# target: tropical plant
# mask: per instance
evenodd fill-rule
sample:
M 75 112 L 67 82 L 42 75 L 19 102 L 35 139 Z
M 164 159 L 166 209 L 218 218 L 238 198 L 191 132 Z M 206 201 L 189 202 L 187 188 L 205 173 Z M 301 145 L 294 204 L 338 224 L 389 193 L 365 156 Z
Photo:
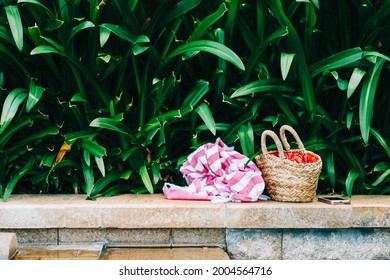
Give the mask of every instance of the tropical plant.
M 126 192 L 139 193 L 157 193 L 166 180 L 184 184 L 178 169 L 189 153 L 203 143 L 213 141 L 218 137 L 252 159 L 259 151 L 259 137 L 264 129 L 290 124 L 299 132 L 307 149 L 318 152 L 323 158 L 324 166 L 318 192 L 389 193 L 386 183 L 390 180 L 389 115 L 388 85 L 384 77 L 389 73 L 390 27 L 390 1 L 330 1 L 232 0 L 228 1 L 174 0 L 154 1 L 121 0 L 113 1 L 18 0 L 0 2 L 0 81 L 2 110 L 0 134 L 0 156 L 2 164 L 0 196 L 7 199 L 12 192 L 68 192 L 85 193 L 89 198 Z

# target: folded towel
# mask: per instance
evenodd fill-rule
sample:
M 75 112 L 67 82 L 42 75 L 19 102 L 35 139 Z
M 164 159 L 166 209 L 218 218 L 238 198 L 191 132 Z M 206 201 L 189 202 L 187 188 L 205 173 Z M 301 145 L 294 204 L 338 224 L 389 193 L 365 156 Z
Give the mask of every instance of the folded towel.
M 214 144 L 205 144 L 189 155 L 180 170 L 186 180 L 188 186 L 182 187 L 166 182 L 163 188 L 163 192 L 168 199 L 185 200 L 210 200 L 214 202 L 251 202 L 267 198 L 262 195 L 265 186 L 261 172 L 256 165 L 245 156 L 239 153 L 232 148 L 225 145 L 219 137 Z

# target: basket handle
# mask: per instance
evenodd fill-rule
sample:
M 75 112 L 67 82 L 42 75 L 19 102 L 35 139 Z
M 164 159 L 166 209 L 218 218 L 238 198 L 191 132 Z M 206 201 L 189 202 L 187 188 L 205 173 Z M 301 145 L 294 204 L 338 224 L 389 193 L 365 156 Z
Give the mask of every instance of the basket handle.
M 305 148 L 300 138 L 297 133 L 291 126 L 287 125 L 283 125 L 280 129 L 280 137 L 286 150 L 287 151 L 289 152 L 291 147 L 287 140 L 285 133 L 287 131 L 289 131 L 295 139 L 298 145 L 299 150 L 301 151 L 305 151 Z
M 262 133 L 261 142 L 261 148 L 262 152 L 264 155 L 268 153 L 267 147 L 266 144 L 266 137 L 269 136 L 273 139 L 277 147 L 277 148 L 279 155 L 280 158 L 284 158 L 283 146 L 279 138 L 276 134 L 276 133 L 270 130 L 266 130 Z

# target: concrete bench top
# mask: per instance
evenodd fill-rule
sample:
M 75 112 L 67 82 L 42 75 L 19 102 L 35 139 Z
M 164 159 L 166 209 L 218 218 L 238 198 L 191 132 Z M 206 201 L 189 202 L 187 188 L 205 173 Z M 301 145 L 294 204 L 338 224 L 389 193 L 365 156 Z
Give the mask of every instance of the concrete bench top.
M 148 195 L 129 195 L 110 197 L 98 197 L 96 201 L 86 200 L 85 195 L 14 195 L 6 202 L 0 201 L 0 229 L 53 228 L 115 228 L 130 229 L 153 228 L 235 228 L 239 229 L 254 228 L 287 228 L 390 228 L 390 196 L 353 196 L 350 205 L 330 205 L 316 201 L 309 203 L 293 203 L 270 201 L 260 201 L 252 203 L 212 203 L 208 201 L 181 201 L 167 200 L 162 194 Z

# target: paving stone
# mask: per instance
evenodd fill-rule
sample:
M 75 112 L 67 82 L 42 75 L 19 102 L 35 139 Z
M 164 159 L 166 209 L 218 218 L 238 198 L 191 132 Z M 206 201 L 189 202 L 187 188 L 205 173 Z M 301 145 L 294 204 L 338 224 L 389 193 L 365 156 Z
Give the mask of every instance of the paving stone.
M 253 203 L 212 203 L 208 201 L 175 201 L 166 199 L 161 193 L 154 195 L 123 195 L 106 198 L 99 198 L 95 201 L 86 200 L 85 195 L 14 195 L 6 202 L 0 201 L 0 229 L 47 228 L 265 228 L 336 228 L 369 227 L 390 228 L 390 198 L 386 196 L 353 196 L 351 205 L 334 206 L 315 201 L 311 203 L 292 203 L 269 201 L 260 201 Z
M 315 201 L 310 203 L 294 203 L 270 201 L 259 201 L 254 203 L 231 203 L 227 204 L 227 222 L 226 226 L 229 228 L 343 228 L 351 226 L 352 205 L 330 205 Z
M 15 255 L 18 245 L 17 238 L 15 233 L 1 232 L 0 233 L 0 260 L 6 260 L 10 259 Z
M 102 252 L 103 246 L 99 244 L 92 244 L 86 245 L 79 244 L 75 245 L 59 245 L 37 246 L 21 246 L 13 260 L 98 260 L 100 257 Z
M 58 230 L 56 229 L 5 229 L 0 231 L 10 232 L 14 232 L 16 234 L 18 241 L 19 244 L 41 245 L 56 244 L 58 243 Z
M 260 201 L 253 203 L 212 203 L 208 201 L 179 201 L 167 200 L 162 194 L 150 195 L 129 195 L 106 198 L 99 197 L 96 201 L 87 201 L 85 195 L 14 195 L 6 202 L 0 201 L 0 231 L 15 232 L 20 244 L 63 244 L 96 242 L 100 244 L 111 244 L 119 246 L 145 247 L 150 246 L 172 247 L 191 246 L 215 246 L 225 248 L 234 259 L 322 259 L 389 259 L 390 201 L 390 196 L 353 196 L 351 205 L 334 206 L 315 201 L 311 203 L 290 203 L 270 201 Z M 323 251 L 327 253 L 316 253 Z
M 59 244 L 74 243 L 87 243 L 96 242 L 112 246 L 114 245 L 129 246 L 152 246 L 161 245 L 170 246 L 170 239 L 171 229 L 59 229 Z
M 167 199 L 160 193 L 155 195 L 123 195 L 113 200 L 106 198 L 102 198 L 101 211 L 102 227 L 135 228 L 139 228 L 141 224 L 143 228 L 220 228 L 224 226 L 225 214 L 225 209 L 224 204 L 214 204 L 208 201 L 172 201 Z
M 39 246 L 21 246 L 13 260 L 100 260 L 98 259 L 105 260 L 229 260 L 229 257 L 225 251 L 220 248 L 203 247 L 193 248 L 195 247 L 171 248 L 108 248 L 104 249 L 102 245 L 92 244 L 88 244 L 82 245 L 79 244 L 75 245 L 61 245 Z
M 352 224 L 353 227 L 378 228 L 390 227 L 390 196 L 353 196 L 352 203 L 353 207 Z
M 24 206 L 16 205 L 15 207 L 11 206 L 1 209 L 0 214 L 0 228 L 8 228 L 12 229 L 25 228 L 52 228 L 65 227 L 66 223 L 65 208 L 61 206 L 55 205 L 51 206 L 43 205 L 22 205 Z
M 187 247 L 185 248 L 124 248 L 120 249 L 116 248 L 110 248 L 103 254 L 102 259 L 107 260 L 229 260 L 228 254 L 223 250 L 219 248 L 210 248 L 206 247 L 200 248 Z
M 181 246 L 185 245 L 202 246 L 208 246 L 213 245 L 221 247 L 224 247 L 226 242 L 225 237 L 225 229 L 172 229 L 172 246 Z
M 308 230 L 285 230 L 283 236 L 283 259 L 298 260 L 361 260 L 390 259 L 390 229 L 323 229 L 319 230 L 313 229 Z
M 232 259 L 241 260 L 274 260 L 281 259 L 282 247 L 282 230 L 268 229 L 227 229 L 226 234 L 227 251 Z

